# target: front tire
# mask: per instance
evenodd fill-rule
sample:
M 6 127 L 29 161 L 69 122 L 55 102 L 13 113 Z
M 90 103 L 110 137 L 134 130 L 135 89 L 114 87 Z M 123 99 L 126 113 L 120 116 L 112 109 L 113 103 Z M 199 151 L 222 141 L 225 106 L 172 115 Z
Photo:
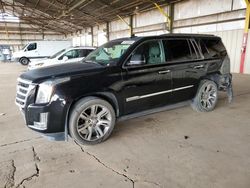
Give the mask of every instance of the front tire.
M 81 144 L 88 145 L 92 145 L 100 143 L 106 140 L 110 135 L 114 127 L 116 120 L 115 112 L 112 106 L 107 102 L 101 99 L 94 97 L 88 97 L 83 99 L 76 103 L 72 109 L 69 121 L 69 132 L 72 138 L 77 142 Z
M 23 65 L 28 65 L 30 61 L 28 58 L 24 57 L 20 58 L 19 62 Z
M 218 88 L 216 83 L 210 80 L 202 80 L 199 87 L 196 95 L 192 101 L 191 105 L 194 110 L 200 112 L 208 112 L 214 110 L 218 100 Z

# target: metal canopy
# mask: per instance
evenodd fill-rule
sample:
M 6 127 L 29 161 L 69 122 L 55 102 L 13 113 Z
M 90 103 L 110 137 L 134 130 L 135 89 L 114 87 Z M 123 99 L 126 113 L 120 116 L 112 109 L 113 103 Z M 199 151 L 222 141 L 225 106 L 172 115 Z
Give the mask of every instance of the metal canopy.
M 19 17 L 20 21 L 20 24 L 28 24 L 37 32 L 42 33 L 46 31 L 51 31 L 60 34 L 67 34 L 71 33 L 76 32 L 85 28 L 97 25 L 111 21 L 117 19 L 117 15 L 123 17 L 135 14 L 155 8 L 154 2 L 161 6 L 166 5 L 169 3 L 175 2 L 177 0 L 153 0 L 155 1 L 147 0 L 0 0 L 0 11 L 3 13 L 7 13 Z M 4 28 L 9 31 L 11 28 Z

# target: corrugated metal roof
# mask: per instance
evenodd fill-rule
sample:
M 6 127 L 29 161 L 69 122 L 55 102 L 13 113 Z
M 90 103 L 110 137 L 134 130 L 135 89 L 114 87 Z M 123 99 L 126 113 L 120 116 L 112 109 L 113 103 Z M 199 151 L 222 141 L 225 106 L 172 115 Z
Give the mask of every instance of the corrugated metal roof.
M 21 23 L 29 24 L 35 26 L 39 29 L 36 31 L 53 31 L 62 34 L 66 34 L 78 31 L 84 28 L 97 25 L 117 19 L 117 15 L 124 17 L 143 11 L 149 10 L 155 7 L 154 2 L 162 6 L 166 5 L 173 2 L 178 0 L 153 0 L 155 1 L 147 0 L 0 0 L 0 10 L 2 10 L 2 13 L 7 13 L 11 14 L 20 18 Z

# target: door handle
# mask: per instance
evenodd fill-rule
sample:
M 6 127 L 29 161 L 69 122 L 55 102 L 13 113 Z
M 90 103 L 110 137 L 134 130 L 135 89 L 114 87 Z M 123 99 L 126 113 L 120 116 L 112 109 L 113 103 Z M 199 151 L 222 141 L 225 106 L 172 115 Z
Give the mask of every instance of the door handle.
M 196 66 L 192 67 L 195 69 L 197 69 L 204 68 L 204 65 L 198 65 Z
M 170 70 L 162 70 L 164 71 L 160 71 L 157 73 L 161 74 L 165 74 L 171 72 Z

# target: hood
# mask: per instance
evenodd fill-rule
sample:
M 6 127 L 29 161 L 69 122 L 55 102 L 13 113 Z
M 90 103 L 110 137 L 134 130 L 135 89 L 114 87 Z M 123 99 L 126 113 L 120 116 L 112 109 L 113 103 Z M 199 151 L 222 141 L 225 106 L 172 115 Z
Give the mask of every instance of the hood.
M 29 80 L 33 82 L 34 83 L 38 83 L 46 79 L 52 78 L 55 77 L 72 76 L 74 75 L 86 73 L 87 74 L 93 74 L 93 73 L 102 71 L 106 68 L 103 66 L 98 64 L 90 63 L 69 63 L 67 64 L 63 64 L 46 67 L 32 70 L 24 73 L 20 76 L 23 79 Z

